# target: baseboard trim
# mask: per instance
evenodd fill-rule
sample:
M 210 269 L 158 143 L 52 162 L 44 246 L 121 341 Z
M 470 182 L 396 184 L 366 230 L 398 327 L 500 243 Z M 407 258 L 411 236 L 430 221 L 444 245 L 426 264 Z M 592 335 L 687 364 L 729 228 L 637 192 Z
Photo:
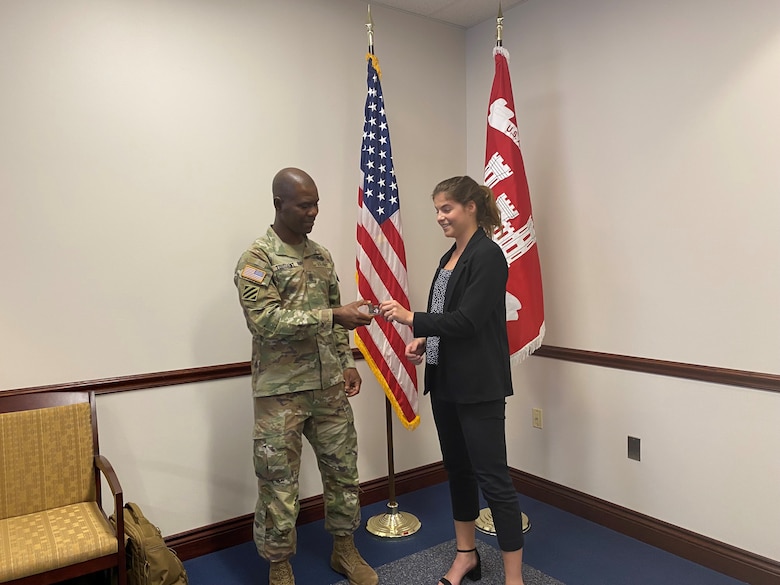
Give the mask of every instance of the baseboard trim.
M 780 581 L 780 563 L 773 560 L 704 536 L 578 491 L 517 470 L 511 470 L 512 479 L 518 492 L 606 527 L 676 555 L 753 585 L 777 585 Z
M 252 540 L 253 513 L 241 516 L 164 538 L 168 546 L 174 549 L 182 560 L 190 559 Z M 446 481 L 446 474 L 440 462 L 395 474 L 395 496 L 408 493 Z M 361 483 L 360 506 L 372 504 L 389 498 L 389 483 L 386 477 Z M 300 500 L 300 509 L 297 524 L 301 525 L 324 519 L 324 505 L 322 495 Z
M 518 492 L 699 564 L 753 585 L 775 585 L 780 582 L 780 563 L 775 561 L 692 532 L 581 492 L 517 470 L 511 470 L 512 479 Z M 165 542 L 184 560 L 193 558 L 252 540 L 253 515 L 249 514 L 168 537 Z M 395 492 L 397 496 L 446 481 L 446 474 L 440 462 L 396 474 Z M 361 483 L 361 506 L 389 499 L 388 477 Z M 324 515 L 322 496 L 315 496 L 301 500 L 298 525 L 323 519 Z

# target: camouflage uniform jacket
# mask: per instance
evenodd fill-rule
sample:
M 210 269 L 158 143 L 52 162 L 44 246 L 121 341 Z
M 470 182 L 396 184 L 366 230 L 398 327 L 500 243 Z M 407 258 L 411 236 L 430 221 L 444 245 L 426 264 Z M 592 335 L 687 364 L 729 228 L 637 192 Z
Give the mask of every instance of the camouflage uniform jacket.
M 248 250 L 243 253 L 237 264 L 234 279 L 249 330 L 252 334 L 252 384 L 254 396 L 269 396 L 307 390 L 328 388 L 343 381 L 343 369 L 355 367 L 346 329 L 333 323 L 332 307 L 340 307 L 340 295 L 334 263 L 327 249 L 304 237 L 303 254 L 280 239 L 270 226 L 265 235 L 258 238 Z

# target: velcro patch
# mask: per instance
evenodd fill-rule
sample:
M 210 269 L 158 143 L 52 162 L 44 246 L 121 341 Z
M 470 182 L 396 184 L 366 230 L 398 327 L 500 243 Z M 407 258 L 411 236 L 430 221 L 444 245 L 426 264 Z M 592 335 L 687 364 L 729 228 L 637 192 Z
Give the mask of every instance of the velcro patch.
M 241 296 L 243 300 L 256 302 L 259 294 L 259 287 L 255 285 L 244 285 Z
M 261 284 L 266 276 L 266 272 L 260 269 L 250 265 L 244 267 L 241 273 L 241 277 L 248 280 Z

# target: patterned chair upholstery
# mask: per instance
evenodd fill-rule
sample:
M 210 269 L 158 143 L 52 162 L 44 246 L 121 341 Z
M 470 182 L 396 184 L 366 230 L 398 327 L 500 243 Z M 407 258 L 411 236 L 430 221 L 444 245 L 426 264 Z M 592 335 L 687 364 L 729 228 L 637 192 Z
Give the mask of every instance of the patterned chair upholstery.
M 120 484 L 109 462 L 99 454 L 94 396 L 93 392 L 46 392 L 22 393 L 0 391 L 0 583 L 47 585 L 95 572 L 116 568 L 118 585 L 126 585 L 123 515 L 118 513 L 120 524 L 115 532 L 102 509 L 100 471 L 104 475 L 113 494 L 115 510 L 121 510 L 123 504 Z

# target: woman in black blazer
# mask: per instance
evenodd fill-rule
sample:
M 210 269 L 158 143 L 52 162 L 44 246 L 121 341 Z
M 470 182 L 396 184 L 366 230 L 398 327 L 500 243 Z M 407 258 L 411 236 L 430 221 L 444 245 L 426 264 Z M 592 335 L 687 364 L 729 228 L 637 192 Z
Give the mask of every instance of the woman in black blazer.
M 474 580 L 481 579 L 481 562 L 475 546 L 475 521 L 479 514 L 479 488 L 490 507 L 503 559 L 507 585 L 522 585 L 522 549 L 524 542 L 521 511 L 507 465 L 505 431 L 505 398 L 513 393 L 506 325 L 505 292 L 508 270 L 503 251 L 489 236 L 500 223 L 500 214 L 491 190 L 464 175 L 443 181 L 434 189 L 433 198 L 439 224 L 447 237 L 455 238 L 455 243 L 441 259 L 430 290 L 427 312 L 410 312 L 393 300 L 380 303 L 382 317 L 412 326 L 415 338 L 406 348 L 406 357 L 417 365 L 425 358 L 425 393 L 429 392 L 445 468 L 448 473 L 457 545 L 457 554 L 450 569 L 440 581 L 441 585 L 460 585 L 464 577 Z

